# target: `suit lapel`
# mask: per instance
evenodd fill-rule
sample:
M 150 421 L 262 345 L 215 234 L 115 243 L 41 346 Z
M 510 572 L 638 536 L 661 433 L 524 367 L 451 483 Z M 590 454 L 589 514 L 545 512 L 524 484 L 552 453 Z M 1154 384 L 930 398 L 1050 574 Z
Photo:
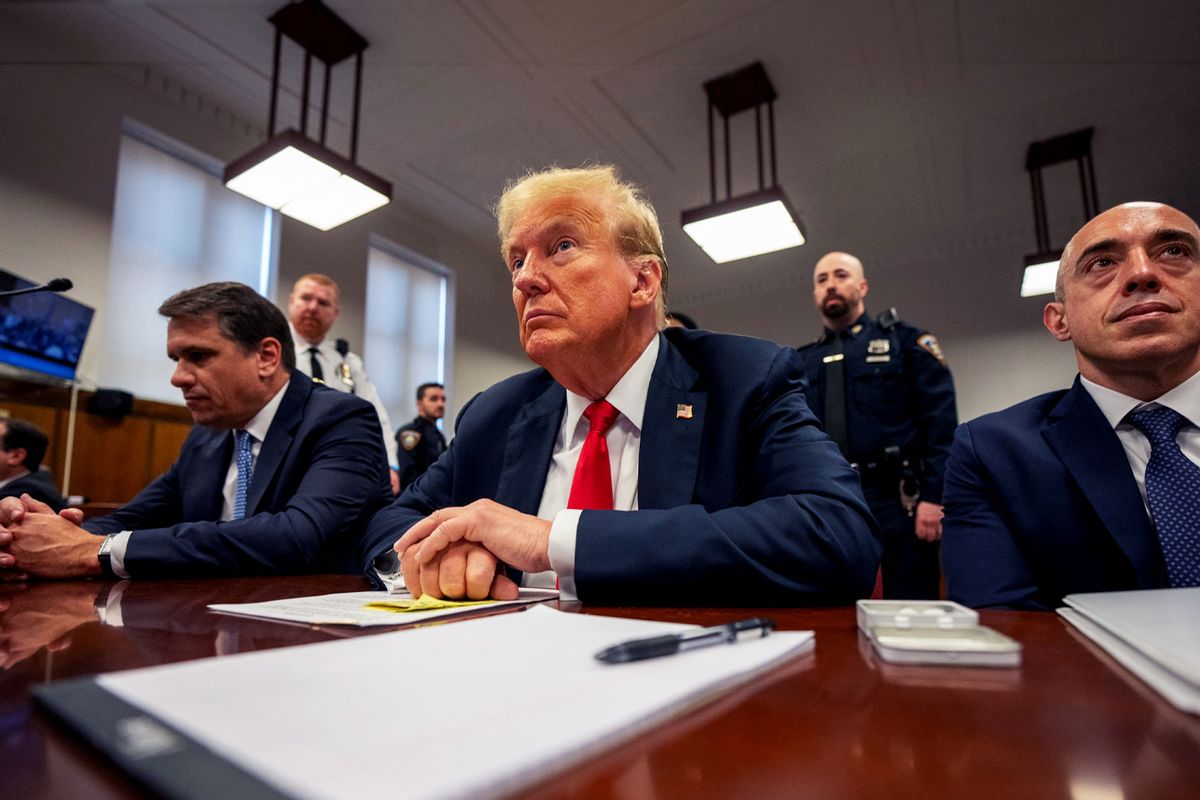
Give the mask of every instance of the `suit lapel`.
M 651 378 L 642 425 L 639 463 L 638 504 L 640 508 L 670 508 L 691 503 L 694 495 L 706 412 L 707 392 L 694 390 L 698 373 L 683 357 L 667 337 L 663 336 L 661 349 Z
M 1042 436 L 1062 461 L 1115 540 L 1131 561 L 1142 585 L 1151 586 L 1160 583 L 1161 561 L 1158 541 L 1119 439 L 1077 377 L 1072 388 L 1050 415 L 1050 422 Z
M 280 403 L 255 462 L 247 497 L 246 510 L 247 517 L 257 512 L 267 488 L 272 482 L 293 442 L 295 432 L 303 418 L 303 409 L 315 386 L 311 380 L 303 379 L 299 372 L 293 372 L 294 378 L 290 382 Z
M 565 409 L 565 390 L 552 380 L 548 380 L 544 391 L 524 407 L 519 417 L 510 427 L 495 498 L 497 502 L 528 514 L 536 514 L 541 501 L 546 476 Z

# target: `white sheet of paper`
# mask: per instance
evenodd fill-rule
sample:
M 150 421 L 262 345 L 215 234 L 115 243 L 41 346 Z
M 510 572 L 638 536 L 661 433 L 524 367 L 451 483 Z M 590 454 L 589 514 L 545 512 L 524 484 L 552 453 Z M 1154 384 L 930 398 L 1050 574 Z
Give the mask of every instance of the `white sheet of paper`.
M 645 661 L 610 666 L 594 659 L 594 653 L 617 642 L 690 628 L 694 626 L 573 614 L 536 606 L 520 613 L 505 614 L 460 624 L 431 626 L 351 639 L 210 659 L 99 676 L 97 683 L 283 791 L 299 798 L 361 798 L 385 794 L 416 798 L 480 797 L 514 791 L 768 669 L 811 648 L 812 632 L 786 632 L 732 645 L 717 645 Z
M 554 599 L 558 596 L 557 590 L 532 589 L 521 588 L 518 600 L 506 601 L 492 601 L 486 605 L 474 605 L 454 608 L 401 612 L 367 608 L 368 603 L 412 597 L 408 592 L 371 591 L 330 594 L 242 604 L 210 604 L 208 608 L 216 612 L 267 619 L 312 624 L 335 625 L 348 625 L 362 627 L 404 625 L 441 617 L 481 612 L 491 607 L 522 605 Z
M 1159 692 L 1178 708 L 1193 714 L 1200 714 L 1200 628 L 1196 625 L 1200 617 L 1200 587 L 1071 594 L 1063 599 L 1070 608 L 1059 608 L 1058 613 L 1143 681 Z

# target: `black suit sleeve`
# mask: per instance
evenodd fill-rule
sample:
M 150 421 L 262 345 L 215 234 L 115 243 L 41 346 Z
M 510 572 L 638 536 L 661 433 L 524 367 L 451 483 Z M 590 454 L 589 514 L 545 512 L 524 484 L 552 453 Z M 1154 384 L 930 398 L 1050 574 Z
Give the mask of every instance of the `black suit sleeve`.
M 409 482 L 402 482 L 402 493 L 389 505 L 378 512 L 371 520 L 361 541 L 356 560 L 362 567 L 366 576 L 374 585 L 379 586 L 378 577 L 375 572 L 375 561 L 381 555 L 387 553 L 408 528 L 435 510 L 457 504 L 453 495 L 457 438 L 452 440 L 446 452 L 426 471 Z M 456 428 L 467 415 L 478 394 L 460 412 L 456 420 Z M 403 464 L 403 448 L 398 446 L 398 453 Z

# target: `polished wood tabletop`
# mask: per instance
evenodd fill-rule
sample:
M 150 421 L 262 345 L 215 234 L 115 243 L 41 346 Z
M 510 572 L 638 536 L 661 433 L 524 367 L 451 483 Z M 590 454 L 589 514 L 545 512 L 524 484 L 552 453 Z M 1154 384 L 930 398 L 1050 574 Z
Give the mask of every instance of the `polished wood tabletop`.
M 898 666 L 880 662 L 857 631 L 853 609 L 715 609 L 597 608 L 564 603 L 562 610 L 703 624 L 762 614 L 773 616 L 781 629 L 816 631 L 815 649 L 753 682 L 570 768 L 519 794 L 524 798 L 971 798 L 1068 798 L 1075 800 L 1200 797 L 1200 717 L 1179 712 L 1052 613 L 984 611 L 981 621 L 1025 644 L 1020 668 Z M 123 582 L 77 581 L 0 587 L 0 796 L 17 798 L 124 798 L 150 795 L 30 701 L 31 688 L 47 682 L 111 671 L 368 634 L 344 628 L 299 626 L 209 613 L 208 603 L 256 601 L 368 588 L 363 580 L 347 575 L 292 578 Z

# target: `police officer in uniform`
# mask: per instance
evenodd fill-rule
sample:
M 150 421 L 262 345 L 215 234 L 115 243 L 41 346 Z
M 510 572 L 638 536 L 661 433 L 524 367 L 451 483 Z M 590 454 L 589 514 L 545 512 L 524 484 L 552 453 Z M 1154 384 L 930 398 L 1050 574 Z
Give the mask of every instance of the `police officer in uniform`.
M 882 596 L 897 599 L 937 599 L 940 588 L 938 545 L 941 535 L 943 472 L 957 422 L 953 382 L 937 339 L 932 334 L 900 321 L 892 309 L 873 320 L 864 309 L 868 287 L 861 262 L 852 255 L 833 251 L 818 261 L 814 271 L 814 301 L 826 327 L 820 339 L 798 349 L 804 359 L 809 384 L 806 393 L 809 405 L 850 462 L 859 470 L 865 497 L 885 535 L 882 568 Z
M 298 278 L 288 298 L 287 313 L 293 336 L 298 371 L 336 390 L 354 394 L 372 403 L 379 418 L 385 449 L 391 469 L 389 473 L 393 492 L 397 495 L 400 487 L 396 453 L 387 411 L 377 389 L 367 375 L 361 358 L 350 350 L 347 339 L 330 340 L 327 335 L 339 314 L 340 289 L 333 279 L 323 274 L 311 273 Z
M 416 393 L 418 415 L 415 419 L 398 430 L 396 438 L 401 490 L 407 487 L 429 468 L 446 449 L 445 438 L 435 423 L 444 416 L 446 399 L 443 385 L 431 382 L 420 384 Z

